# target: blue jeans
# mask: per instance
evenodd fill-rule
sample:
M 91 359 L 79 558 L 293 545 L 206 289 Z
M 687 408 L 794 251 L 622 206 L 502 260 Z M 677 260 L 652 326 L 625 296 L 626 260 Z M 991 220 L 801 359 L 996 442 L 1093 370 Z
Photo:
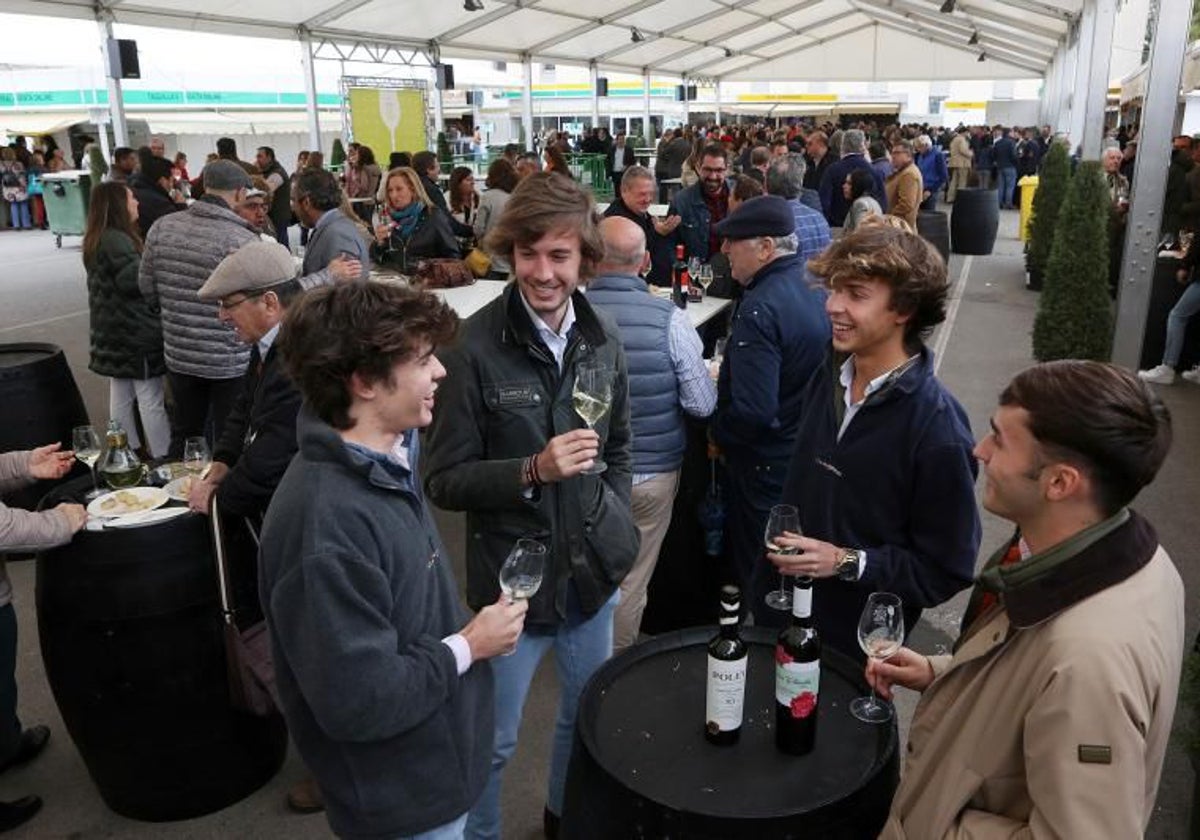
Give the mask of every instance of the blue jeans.
M 398 838 L 398 840 L 462 840 L 467 819 L 466 813 L 451 822 L 422 833 Z
M 9 203 L 11 227 L 15 229 L 20 228 L 28 229 L 32 227 L 29 200 L 23 201 L 14 201 Z
M 1017 177 L 1015 168 L 1008 167 L 998 169 L 998 198 L 1000 207 L 1007 208 L 1013 206 L 1013 198 Z
M 1190 318 L 1200 311 L 1200 281 L 1190 283 L 1168 315 L 1163 363 L 1173 368 L 1178 366 L 1184 342 L 1187 325 Z
M 504 767 L 514 751 L 526 697 L 536 669 L 548 650 L 554 649 L 560 688 L 560 698 L 554 733 L 546 804 L 550 811 L 561 817 L 567 771 L 572 747 L 579 698 L 585 685 L 596 669 L 610 657 L 612 652 L 613 612 L 619 597 L 619 589 L 594 616 L 586 617 L 581 613 L 574 585 L 568 585 L 566 620 L 551 630 L 528 630 L 521 635 L 515 652 L 510 656 L 495 657 L 491 661 L 495 682 L 495 738 L 490 778 L 468 818 L 465 836 L 474 840 L 497 840 L 501 837 L 500 784 Z

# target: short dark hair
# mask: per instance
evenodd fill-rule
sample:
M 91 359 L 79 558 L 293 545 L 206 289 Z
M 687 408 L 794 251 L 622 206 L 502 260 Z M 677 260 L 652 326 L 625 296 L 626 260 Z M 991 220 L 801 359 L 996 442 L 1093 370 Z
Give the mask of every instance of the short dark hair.
M 762 183 L 756 179 L 746 175 L 740 174 L 734 176 L 734 182 L 730 197 L 734 197 L 739 201 L 744 201 L 764 194 L 764 188 Z
M 268 146 L 258 146 L 258 151 L 266 154 L 272 161 L 276 159 L 276 155 L 274 149 Z
M 579 234 L 581 252 L 580 281 L 591 277 L 604 254 L 604 244 L 597 226 L 598 222 L 592 195 L 572 179 L 551 171 L 533 173 L 522 180 L 510 197 L 498 221 L 486 238 L 485 246 L 491 253 L 511 259 L 516 246 L 533 244 L 552 231 L 569 230 Z
M 348 413 L 353 401 L 349 389 L 350 376 L 355 373 L 368 382 L 390 382 L 393 365 L 412 359 L 426 342 L 434 346 L 448 344 L 456 334 L 459 319 L 451 307 L 432 294 L 392 284 L 374 283 L 353 283 L 319 288 L 305 293 L 289 308 L 278 339 L 286 369 L 312 411 L 323 421 L 337 429 L 350 429 L 355 423 Z
M 117 147 L 113 152 L 113 161 L 119 161 L 128 157 L 137 155 L 136 150 L 130 147 Z
M 874 179 L 871 171 L 864 168 L 854 168 L 848 175 L 850 183 L 851 194 L 850 199 L 852 201 L 871 192 L 874 188 Z
M 171 178 L 173 167 L 172 163 L 164 158 L 152 155 L 141 160 L 141 171 L 143 176 L 152 182 L 156 182 L 162 178 Z
M 498 189 L 511 194 L 515 189 L 520 181 L 513 164 L 508 158 L 503 156 L 495 159 L 489 166 L 487 173 L 485 184 L 488 189 Z
M 1111 516 L 1133 500 L 1140 490 L 1154 479 L 1170 448 L 1173 436 L 1171 414 L 1158 396 L 1133 373 L 1110 364 L 1092 361 L 1064 360 L 1035 365 L 1018 374 L 1001 393 L 999 405 L 1020 407 L 1028 411 L 1030 432 L 1050 457 L 1065 461 L 1086 472 L 1094 489 L 1094 502 L 1106 516 Z
M 332 210 L 340 207 L 342 200 L 342 191 L 334 174 L 324 169 L 304 168 L 296 177 L 293 187 L 293 198 L 297 202 L 306 195 L 315 208 L 322 211 Z
M 701 153 L 701 160 L 705 157 L 719 157 L 727 161 L 727 150 L 722 144 L 716 143 L 710 143 L 705 145 Z
M 824 279 L 829 286 L 853 278 L 869 278 L 884 281 L 891 288 L 891 309 L 899 314 L 911 316 L 905 324 L 905 345 L 913 351 L 935 326 L 945 319 L 948 290 L 946 266 L 939 253 L 924 239 L 915 233 L 886 225 L 872 224 L 861 226 L 834 242 L 821 254 L 809 261 L 808 268 L 815 275 Z
M 223 137 L 216 140 L 216 148 L 218 156 L 224 158 L 237 158 L 237 151 L 236 142 L 231 138 Z
M 411 167 L 412 163 L 412 156 L 407 152 L 399 151 L 401 152 L 391 152 L 389 155 L 389 164 L 388 168 L 391 169 L 406 167 Z
M 426 175 L 431 168 L 438 165 L 438 160 L 435 154 L 427 150 L 423 150 L 414 154 L 412 158 L 412 168 L 416 170 L 419 174 Z

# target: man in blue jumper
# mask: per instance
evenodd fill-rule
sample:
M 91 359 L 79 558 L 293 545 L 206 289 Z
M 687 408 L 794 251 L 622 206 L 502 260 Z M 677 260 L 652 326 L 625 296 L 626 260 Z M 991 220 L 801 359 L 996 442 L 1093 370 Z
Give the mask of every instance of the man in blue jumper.
M 799 507 L 803 536 L 783 537 L 781 543 L 800 549 L 794 556 L 767 555 L 783 574 L 814 577 L 813 617 L 823 641 L 862 661 L 855 628 L 869 593 L 888 590 L 903 600 L 906 630 L 911 630 L 923 609 L 939 604 L 971 584 L 981 533 L 973 486 L 977 471 L 967 413 L 934 377 L 933 358 L 922 339 L 944 318 L 947 287 L 945 263 L 921 236 L 872 223 L 835 242 L 810 268 L 831 290 L 825 307 L 832 324 L 832 352 L 807 386 L 782 501 Z
M 805 282 L 805 265 L 799 254 L 792 205 L 780 196 L 763 196 L 750 199 L 716 227 L 734 279 L 743 287 L 743 295 L 732 318 L 730 335 L 718 378 L 718 398 L 711 433 L 724 455 L 728 485 L 727 542 L 741 588 L 758 624 L 780 625 L 787 616 L 766 606 L 764 598 L 777 578 L 764 558 L 764 529 L 771 507 L 780 502 L 784 477 L 804 405 L 803 390 L 824 359 L 830 335 L 823 293 Z

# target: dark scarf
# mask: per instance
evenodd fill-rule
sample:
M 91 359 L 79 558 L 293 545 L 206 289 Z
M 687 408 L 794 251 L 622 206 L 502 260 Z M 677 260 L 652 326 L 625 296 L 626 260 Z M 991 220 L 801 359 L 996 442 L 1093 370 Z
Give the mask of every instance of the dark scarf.
M 400 210 L 388 208 L 390 217 L 395 224 L 395 228 L 404 239 L 410 239 L 419 225 L 425 206 L 422 202 L 414 201 Z

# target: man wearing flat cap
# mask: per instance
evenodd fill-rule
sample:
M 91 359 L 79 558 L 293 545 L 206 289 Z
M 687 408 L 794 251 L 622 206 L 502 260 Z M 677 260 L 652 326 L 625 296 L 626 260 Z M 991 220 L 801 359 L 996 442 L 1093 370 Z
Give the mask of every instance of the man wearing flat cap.
M 273 344 L 288 305 L 302 291 L 295 277 L 296 268 L 288 249 L 278 243 L 259 240 L 250 242 L 224 259 L 199 291 L 199 299 L 216 303 L 221 321 L 232 326 L 239 340 L 249 346 L 249 364 L 213 455 L 213 464 L 205 480 L 193 482 L 188 505 L 198 512 L 207 514 L 211 497 L 215 491 L 222 514 L 246 517 L 256 524 L 261 518 L 296 449 L 296 419 L 302 398 L 284 372 Z
M 725 456 L 730 506 L 727 515 L 727 531 L 730 554 L 748 604 L 758 624 L 779 626 L 787 614 L 768 608 L 763 600 L 777 578 L 764 556 L 763 535 L 770 508 L 779 502 L 801 412 L 801 392 L 823 360 L 830 338 L 830 325 L 824 309 L 824 293 L 805 282 L 805 267 L 798 250 L 794 216 L 788 201 L 776 195 L 751 198 L 715 227 L 735 280 L 744 290 L 732 320 L 727 349 L 719 372 L 717 404 L 711 434 Z
M 222 260 L 245 244 L 258 238 L 250 223 L 234 212 L 252 186 L 250 177 L 236 162 L 220 160 L 208 164 L 203 170 L 204 195 L 186 210 L 159 218 L 147 236 L 139 272 L 139 286 L 144 296 L 160 306 L 167 375 L 172 397 L 170 457 L 180 458 L 186 437 L 203 436 L 217 440 L 249 362 L 250 350 L 220 317 L 216 303 L 199 299 L 198 293 Z

